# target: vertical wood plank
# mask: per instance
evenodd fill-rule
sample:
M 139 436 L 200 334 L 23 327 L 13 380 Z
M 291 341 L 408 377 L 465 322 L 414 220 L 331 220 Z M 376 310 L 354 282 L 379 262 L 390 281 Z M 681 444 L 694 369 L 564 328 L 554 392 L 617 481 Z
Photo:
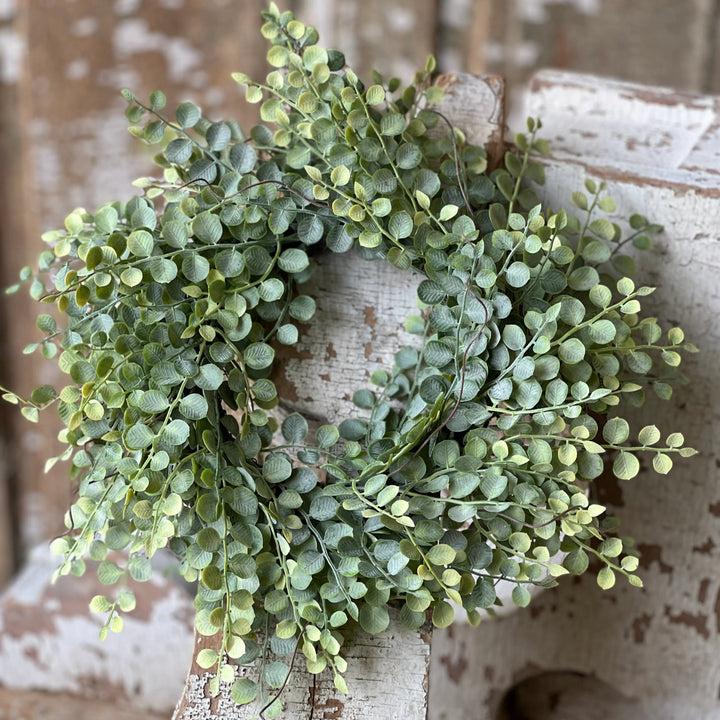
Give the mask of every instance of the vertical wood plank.
M 25 182 L 25 169 L 23 164 L 21 118 L 19 107 L 22 96 L 20 83 L 25 35 L 24 14 L 11 2 L 0 8 L 0 172 L 0 310 L 0 385 L 19 388 L 29 367 L 28 359 L 19 353 L 32 334 L 32 321 L 27 299 L 19 295 L 7 296 L 1 291 L 17 280 L 18 270 L 28 262 L 28 249 L 24 242 L 27 208 L 32 206 L 34 199 Z M 32 440 L 36 434 L 21 417 L 18 409 L 0 401 L 0 586 L 6 585 L 16 567 L 18 551 L 15 535 L 18 522 L 18 506 L 23 464 L 32 450 Z M 21 432 L 21 424 L 25 425 L 25 432 Z
M 265 42 L 258 33 L 264 0 L 229 3 L 218 0 L 165 0 L 140 3 L 132 0 L 99 3 L 92 0 L 38 0 L 20 5 L 14 31 L 26 51 L 22 59 L 22 80 L 3 104 L 5 121 L 19 128 L 16 135 L 3 133 L 3 147 L 14 159 L 4 175 L 3 201 L 7 208 L 0 219 L 3 235 L 3 283 L 14 277 L 22 265 L 31 264 L 43 248 L 39 236 L 44 230 L 61 226 L 64 216 L 77 205 L 92 209 L 111 199 L 129 199 L 135 192 L 130 183 L 134 178 L 152 171 L 151 151 L 128 134 L 120 88 L 129 87 L 141 98 L 157 87 L 167 91 L 169 112 L 182 100 L 193 99 L 215 120 L 233 116 L 246 128 L 256 120 L 257 107 L 245 104 L 240 88 L 230 79 L 231 72 L 239 69 L 262 78 L 265 73 Z M 60 423 L 47 414 L 38 427 L 27 424 L 16 411 L 12 417 L 12 473 L 17 478 L 21 544 L 26 549 L 62 530 L 62 516 L 72 497 L 66 466 L 58 464 L 48 476 L 43 473 L 44 462 L 60 448 L 55 438 Z M 22 346 L 41 337 L 33 323 L 40 306 L 29 300 L 23 289 L 20 297 L 2 300 L 4 315 L 13 319 L 6 329 L 7 353 L 11 363 L 1 380 L 24 394 L 40 383 L 64 384 L 54 364 L 19 354 Z
M 314 276 L 301 290 L 317 300 L 317 313 L 311 325 L 305 329 L 297 348 L 279 349 L 280 369 L 275 378 L 284 411 L 299 411 L 319 422 L 336 422 L 358 413 L 351 400 L 352 391 L 367 386 L 371 369 L 391 367 L 394 353 L 404 344 L 415 344 L 418 340 L 404 331 L 403 322 L 416 308 L 416 290 L 419 276 L 400 271 L 384 261 L 367 262 L 353 252 L 339 255 L 328 253 L 321 257 Z M 351 694 L 346 698 L 335 691 L 329 671 L 314 679 L 299 667 L 288 684 L 282 699 L 290 720 L 302 720 L 316 710 L 326 710 L 324 717 L 348 720 L 379 720 L 383 718 L 425 720 L 427 705 L 427 665 L 429 654 L 427 631 L 413 632 L 403 629 L 395 611 L 388 631 L 371 637 L 359 632 L 345 653 L 349 663 L 347 679 Z M 470 142 L 486 146 L 495 163 L 502 146 L 503 108 L 503 85 L 500 77 L 476 78 L 465 74 L 440 77 L 447 94 L 440 108 L 446 118 L 465 131 Z M 208 686 L 212 675 L 194 663 L 174 720 L 241 720 L 256 716 L 259 707 L 239 708 L 229 699 L 230 685 L 226 685 L 219 696 L 211 699 Z M 196 635 L 195 657 L 205 647 L 219 652 L 220 636 L 206 638 Z
M 441 71 L 449 73 L 462 71 L 474 74 L 482 74 L 487 72 L 488 45 L 491 40 L 490 32 L 492 16 L 491 0 L 439 0 L 436 36 L 438 65 Z
M 324 0 L 296 0 L 294 7 L 297 16 L 318 29 L 322 44 L 336 47 L 345 53 L 348 63 L 361 78 L 369 78 L 371 69 L 376 69 L 386 78 L 397 76 L 409 83 L 417 70 L 423 68 L 428 55 L 434 52 L 436 47 L 435 37 L 437 18 L 436 0 L 346 0 L 331 2 Z
M 702 352 L 684 358 L 681 368 L 691 384 L 676 388 L 669 402 L 658 401 L 650 390 L 644 407 L 632 412 L 631 425 L 635 432 L 647 424 L 656 424 L 664 435 L 680 430 L 700 455 L 676 462 L 670 476 L 656 475 L 646 461 L 639 476 L 628 483 L 602 478 L 591 484 L 600 502 L 609 503 L 622 521 L 622 532 L 636 538 L 641 556 L 642 592 L 620 580 L 611 591 L 601 592 L 592 575 L 562 579 L 558 587 L 539 596 L 526 611 L 482 625 L 473 633 L 456 630 L 434 633 L 431 710 L 433 720 L 470 716 L 495 717 L 502 697 L 510 687 L 527 678 L 524 696 L 535 709 L 524 716 L 537 720 L 547 717 L 540 686 L 558 688 L 550 682 L 531 684 L 530 677 L 569 669 L 597 677 L 611 687 L 593 696 L 588 689 L 563 682 L 563 696 L 554 693 L 557 712 L 568 718 L 621 717 L 619 695 L 631 717 L 661 717 L 668 720 L 713 720 L 718 717 L 720 664 L 720 583 L 717 575 L 720 510 L 718 439 L 720 380 L 716 359 L 720 344 L 716 315 L 720 309 L 717 274 L 720 263 L 720 174 L 720 102 L 715 98 L 546 70 L 531 82 L 528 111 L 543 118 L 543 135 L 550 140 L 551 154 L 545 161 L 547 181 L 541 193 L 551 207 L 570 207 L 571 191 L 581 188 L 585 177 L 606 181 L 621 211 L 613 220 L 620 222 L 631 212 L 639 212 L 666 227 L 651 252 L 637 253 L 638 270 L 636 282 L 658 287 L 643 306 L 667 329 L 678 323 Z
M 348 645 L 342 652 L 349 664 L 345 676 L 349 691 L 348 695 L 341 694 L 334 686 L 331 671 L 326 671 L 318 675 L 310 675 L 304 668 L 304 656 L 300 652 L 287 685 L 278 697 L 283 707 L 283 717 L 287 720 L 305 720 L 310 717 L 319 720 L 426 720 L 430 639 L 427 627 L 418 631 L 410 631 L 402 626 L 398 610 L 391 610 L 390 628 L 377 635 L 370 636 L 360 631 L 348 639 Z M 255 702 L 241 707 L 230 698 L 231 683 L 222 683 L 220 693 L 213 698 L 208 687 L 213 674 L 192 663 L 184 693 L 172 720 L 248 720 L 256 717 L 265 704 L 269 704 L 273 695 L 262 703 Z M 219 635 L 208 638 L 196 635 L 196 655 L 203 647 L 219 651 Z

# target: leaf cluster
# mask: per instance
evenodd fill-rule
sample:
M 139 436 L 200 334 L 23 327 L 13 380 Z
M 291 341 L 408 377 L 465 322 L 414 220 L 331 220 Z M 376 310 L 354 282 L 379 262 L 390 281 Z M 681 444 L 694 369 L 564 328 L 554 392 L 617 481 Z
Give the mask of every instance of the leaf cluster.
M 432 59 L 409 88 L 375 74 L 367 87 L 346 65 L 342 53 L 320 47 L 316 31 L 271 5 L 262 28 L 272 69 L 263 82 L 235 75 L 264 120 L 247 134 L 232 120 L 212 121 L 189 101 L 164 115 L 165 97 L 156 91 L 145 104 L 126 90 L 131 133 L 162 148 L 155 159 L 163 178 L 141 178 L 142 196 L 68 214 L 64 229 L 46 234 L 37 275 L 22 269 L 32 297 L 57 308 L 37 318 L 44 338 L 27 352 L 40 348 L 70 379 L 60 391 L 40 386 L 22 408 L 31 421 L 43 407 L 56 406 L 63 423 L 64 459 L 80 491 L 66 521 L 73 532 L 53 544 L 65 559 L 58 573 L 83 573 L 85 556 L 97 562 L 101 583 L 148 580 L 152 554 L 166 546 L 178 557 L 181 574 L 196 585 L 197 630 L 204 635 L 223 634 L 221 655 L 206 649 L 197 660 L 233 685 L 233 698 L 279 711 L 274 691 L 282 687 L 298 654 L 314 674 L 330 667 L 344 690 L 342 646 L 352 623 L 373 634 L 389 626 L 388 603 L 396 603 L 408 628 L 449 625 L 459 604 L 474 624 L 497 604 L 496 585 L 500 580 L 514 583 L 513 602 L 522 607 L 530 601 L 528 587 L 599 564 L 598 584 L 610 588 L 619 574 L 638 586 L 636 552 L 585 489 L 609 465 L 617 478 L 628 481 L 639 472 L 639 453 L 649 453 L 656 472 L 668 473 L 675 457 L 693 455 L 679 432 L 663 437 L 654 425 L 633 432 L 622 412 L 641 403 L 648 388 L 667 400 L 682 352 L 694 350 L 678 327 L 665 332 L 640 306 L 653 289 L 633 283 L 634 262 L 622 249 L 629 243 L 643 250 L 660 229 L 637 214 L 629 219 L 630 233 L 600 214 L 616 212 L 604 185 L 589 181 L 572 197 L 580 215 L 543 210 L 528 181 L 542 182 L 540 122 L 531 121 L 500 169 L 488 173 L 484 149 L 472 146 L 435 108 L 443 93 L 431 85 Z M 421 310 L 405 326 L 421 337 L 421 349 L 405 347 L 353 397 L 363 416 L 310 431 L 307 419 L 296 413 L 279 423 L 271 412 L 281 400 L 273 383 L 276 347 L 296 343 L 316 304 L 303 290 L 321 251 L 352 251 L 423 276 L 418 291 Z M 104 630 L 118 631 L 135 598 L 124 589 L 113 599 L 97 596 L 90 607 L 109 616 Z M 260 664 L 256 679 L 238 673 L 238 664 Z M 129 554 L 125 566 L 117 561 L 118 550 Z

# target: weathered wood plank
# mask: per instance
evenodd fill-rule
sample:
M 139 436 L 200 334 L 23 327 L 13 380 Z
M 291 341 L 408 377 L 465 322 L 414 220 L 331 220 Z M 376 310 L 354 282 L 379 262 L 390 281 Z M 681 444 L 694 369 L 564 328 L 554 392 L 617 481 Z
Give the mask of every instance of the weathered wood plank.
M 718 120 L 718 98 L 662 88 L 644 87 L 613 80 L 598 81 L 597 77 L 543 70 L 530 83 L 527 112 L 541 117 L 543 122 L 542 134 L 551 144 L 553 162 L 583 165 L 609 179 L 629 184 L 670 186 L 677 190 L 717 193 L 720 182 L 720 124 Z
M 417 345 L 418 339 L 404 331 L 403 323 L 409 314 L 418 313 L 416 291 L 421 276 L 403 272 L 383 261 L 368 262 L 352 252 L 340 255 L 320 255 L 313 279 L 299 290 L 315 298 L 318 312 L 310 325 L 304 329 L 297 347 L 277 349 L 282 364 L 275 379 L 284 412 L 298 411 L 321 422 L 339 423 L 345 418 L 362 414 L 352 403 L 352 391 L 367 386 L 371 372 L 377 368 L 392 368 L 393 354 L 404 345 Z M 427 683 L 426 664 L 429 653 L 426 632 L 408 632 L 402 628 L 396 616 L 387 632 L 371 638 L 360 634 L 348 650 L 350 696 L 346 699 L 335 690 L 329 671 L 314 680 L 302 671 L 296 671 L 283 695 L 290 719 L 303 718 L 310 708 L 326 708 L 325 717 L 352 720 L 375 720 L 379 718 L 425 719 Z M 440 111 L 465 132 L 470 142 L 489 145 L 489 152 L 501 153 L 502 109 L 503 88 L 501 79 L 453 75 L 440 78 L 448 92 Z M 176 720 L 239 719 L 251 716 L 252 711 L 236 707 L 228 698 L 229 686 L 224 689 L 224 696 L 211 701 L 206 690 L 210 675 L 195 665 L 189 675 L 185 695 L 176 711 Z M 196 638 L 196 654 L 209 643 L 216 651 L 219 638 Z M 397 667 L 403 667 L 401 679 L 394 674 Z
M 701 454 L 690 460 L 678 461 L 668 479 L 646 469 L 630 483 L 597 482 L 600 500 L 614 505 L 626 533 L 636 537 L 642 556 L 644 592 L 620 582 L 610 592 L 599 591 L 592 577 L 570 579 L 534 600 L 528 611 L 485 624 L 473 633 L 434 633 L 430 717 L 441 720 L 467 715 L 493 717 L 505 692 L 518 681 L 544 672 L 569 669 L 594 675 L 625 697 L 638 700 L 637 713 L 669 720 L 716 720 L 720 714 L 718 679 L 720 675 L 720 582 L 717 571 L 720 524 L 720 491 L 718 487 L 720 380 L 716 359 L 720 346 L 720 332 L 714 319 L 720 310 L 717 274 L 720 263 L 720 178 L 717 174 L 719 100 L 573 75 L 541 73 L 532 84 L 527 113 L 543 117 L 543 135 L 551 140 L 551 154 L 546 163 L 547 182 L 542 194 L 552 207 L 570 207 L 570 195 L 588 176 L 606 181 L 622 213 L 640 212 L 665 226 L 665 234 L 656 240 L 656 250 L 638 256 L 640 282 L 658 287 L 647 307 L 666 325 L 681 324 L 689 339 L 701 346 L 701 354 L 683 360 L 684 372 L 692 381 L 665 404 L 649 397 L 645 407 L 633 414 L 633 427 L 656 423 L 664 433 L 680 429 Z M 604 717 L 615 717 L 610 691 L 604 700 L 596 698 L 593 705 L 605 709 Z M 567 713 L 564 717 L 575 720 L 589 715 Z
M 104 643 L 98 638 L 103 619 L 91 614 L 87 605 L 94 595 L 108 593 L 108 588 L 100 584 L 91 569 L 83 578 L 65 577 L 52 586 L 50 578 L 58 559 L 50 555 L 46 546 L 41 546 L 32 553 L 26 566 L 0 598 L 0 685 L 15 690 L 72 694 L 97 703 L 115 704 L 129 710 L 169 715 L 183 686 L 183 679 L 192 656 L 192 633 L 194 610 L 191 593 L 163 575 L 161 566 L 156 566 L 154 577 L 146 583 L 130 585 L 137 598 L 136 611 L 124 617 L 124 630 L 119 636 L 111 634 Z
M 3 136 L 3 211 L 0 221 L 3 243 L 0 281 L 6 286 L 24 264 L 33 264 L 42 247 L 40 232 L 62 225 L 64 216 L 76 205 L 92 209 L 106 201 L 136 194 L 129 183 L 136 177 L 153 171 L 149 152 L 126 132 L 125 104 L 118 92 L 128 86 L 142 98 L 158 87 L 166 91 L 170 110 L 182 100 L 193 99 L 213 118 L 234 117 L 247 128 L 257 119 L 257 107 L 248 105 L 230 77 L 232 71 L 241 70 L 262 78 L 266 72 L 265 43 L 258 31 L 265 0 L 232 3 L 191 0 L 140 3 L 133 0 L 99 3 L 92 0 L 40 0 L 18 5 L 14 19 L 0 39 L 8 50 L 14 47 L 27 50 L 17 54 L 2 108 L 6 122 L 19 130 Z M 71 499 L 66 467 L 59 463 L 48 476 L 43 471 L 45 460 L 56 454 L 58 425 L 48 413 L 39 426 L 30 425 L 15 411 L 12 426 L 12 471 L 17 483 L 20 547 L 27 549 L 63 530 L 62 517 Z M 23 394 L 42 383 L 62 385 L 63 379 L 51 363 L 21 355 L 21 347 L 41 337 L 33 325 L 38 309 L 23 292 L 17 298 L 3 299 L 3 314 L 14 319 L 5 333 L 10 361 L 0 380 Z
M 89 700 L 64 693 L 56 693 L 36 691 L 22 691 L 0 688 L 0 720 L 162 720 L 166 715 L 118 707 L 113 704 Z
M 603 75 L 646 84 L 660 84 L 699 91 L 718 87 L 717 58 L 713 52 L 715 21 L 712 14 L 714 5 L 706 0 L 632 0 L 491 0 L 489 38 L 486 72 L 496 72 L 505 76 L 510 87 L 523 88 L 538 69 L 549 67 Z
M 302 653 L 297 659 L 287 686 L 279 696 L 283 706 L 283 718 L 290 720 L 306 720 L 309 716 L 319 720 L 425 720 L 427 708 L 427 691 L 430 639 L 427 629 L 419 632 L 409 631 L 401 625 L 398 612 L 392 610 L 390 628 L 379 635 L 369 636 L 361 631 L 351 638 L 343 656 L 348 660 L 348 670 L 345 676 L 349 690 L 348 696 L 338 692 L 333 683 L 332 673 L 327 672 L 314 676 L 305 671 Z M 264 705 L 270 703 L 275 696 L 268 697 L 262 704 L 239 706 L 230 698 L 231 683 L 222 684 L 220 695 L 212 697 L 208 687 L 213 675 L 193 663 L 189 673 L 185 691 L 174 716 L 174 720 L 243 720 L 256 717 Z M 196 635 L 196 653 L 206 647 L 219 651 L 219 636 L 207 638 Z
M 436 51 L 439 69 L 444 72 L 463 71 L 475 74 L 487 73 L 487 64 L 488 44 L 491 40 L 492 0 L 439 0 L 438 5 L 438 14 L 436 35 L 437 47 Z
M 436 11 L 436 0 L 396 0 L 390 3 L 383 0 L 344 0 L 340 2 L 329 2 L 325 0 L 296 0 L 294 9 L 299 18 L 318 29 L 323 45 L 336 47 L 344 53 L 350 66 L 362 77 L 369 77 L 371 69 L 376 69 L 386 78 L 397 76 L 407 83 L 411 82 L 416 71 L 424 67 L 427 56 L 435 51 Z
M 469 144 L 486 147 L 490 169 L 501 165 L 504 151 L 505 83 L 500 76 L 489 75 L 475 76 L 465 73 L 440 74 L 436 83 L 445 90 L 446 96 L 438 109 L 450 118 L 452 123 L 463 131 Z

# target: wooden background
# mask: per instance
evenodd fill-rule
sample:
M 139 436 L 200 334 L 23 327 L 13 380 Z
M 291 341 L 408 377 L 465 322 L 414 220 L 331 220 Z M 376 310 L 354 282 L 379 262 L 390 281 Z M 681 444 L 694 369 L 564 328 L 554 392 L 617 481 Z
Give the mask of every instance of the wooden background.
M 40 232 L 61 225 L 65 215 L 77 205 L 91 208 L 107 200 L 131 195 L 130 181 L 149 170 L 149 152 L 127 134 L 119 88 L 130 87 L 141 97 L 158 87 L 167 92 L 170 105 L 192 98 L 218 119 L 232 115 L 247 127 L 254 119 L 256 107 L 245 105 L 229 74 L 237 69 L 259 77 L 265 74 L 265 46 L 258 33 L 261 0 L 0 0 L 0 286 L 12 283 L 20 266 L 33 263 L 41 248 Z M 437 53 L 441 71 L 497 72 L 508 78 L 510 103 L 514 108 L 530 74 L 540 66 L 576 69 L 686 89 L 709 91 L 720 89 L 720 61 L 715 50 L 719 0 L 467 0 L 296 0 L 287 3 L 302 19 L 317 26 L 325 43 L 341 47 L 356 70 L 365 75 L 371 67 L 409 79 L 431 51 Z M 55 454 L 57 424 L 48 416 L 40 426 L 29 426 L 13 408 L 0 408 L 0 584 L 9 578 L 28 548 L 56 534 L 71 494 L 62 465 L 44 476 L 44 459 Z M 0 300 L 0 382 L 25 393 L 37 384 L 59 380 L 50 362 L 20 354 L 20 348 L 40 336 L 33 323 L 38 308 L 22 294 Z
M 255 118 L 256 106 L 247 107 L 229 74 L 236 70 L 263 77 L 265 46 L 258 33 L 264 0 L 0 0 L 0 287 L 12 284 L 21 265 L 32 264 L 41 249 L 40 232 L 60 226 L 65 215 L 78 204 L 90 209 L 110 199 L 130 197 L 130 180 L 151 170 L 148 150 L 128 136 L 119 89 L 130 86 L 140 97 L 159 87 L 166 91 L 170 105 L 192 98 L 218 120 L 231 115 L 247 127 Z M 507 77 L 510 127 L 519 120 L 522 95 L 532 74 L 540 67 L 570 69 L 704 93 L 720 93 L 719 0 L 290 0 L 281 3 L 320 30 L 323 43 L 342 48 L 355 69 L 364 77 L 371 67 L 409 79 L 431 51 L 437 53 L 440 71 L 496 72 Z M 71 493 L 63 465 L 44 476 L 44 460 L 56 453 L 58 423 L 48 416 L 40 427 L 24 422 L 15 408 L 0 406 L 0 585 L 13 576 L 27 550 L 58 533 Z M 711 615 L 716 586 L 710 563 L 717 563 L 716 545 L 710 536 L 698 549 L 704 575 L 693 565 L 701 589 L 684 591 L 672 567 L 682 567 L 682 547 L 668 559 L 658 544 L 645 547 L 650 579 L 660 597 L 667 587 L 675 603 L 662 622 L 639 613 L 628 637 L 644 636 L 648 628 L 678 648 L 695 634 L 709 653 L 720 630 L 720 592 Z M 40 336 L 33 323 L 39 307 L 23 294 L 0 299 L 0 383 L 26 393 L 40 383 L 61 381 L 50 363 L 20 354 L 21 347 Z M 480 664 L 487 655 L 487 644 L 466 652 L 463 642 L 440 640 L 434 652 L 437 670 L 448 684 L 483 671 L 476 693 L 464 690 L 466 708 L 478 708 L 484 696 L 520 678 L 510 668 L 538 666 L 519 653 L 502 677 L 490 678 Z M 525 614 L 486 631 L 489 642 L 514 623 L 520 647 L 534 616 Z M 701 693 L 711 718 L 720 718 L 720 709 L 711 703 L 718 691 L 705 671 Z M 605 655 L 620 675 L 625 660 L 641 661 L 643 649 L 638 646 L 637 654 Z M 694 662 L 707 667 L 699 648 L 686 661 L 686 693 Z M 555 601 L 548 593 L 534 612 L 551 616 Z M 641 525 L 637 533 L 661 536 L 667 528 Z M 706 217 L 709 250 L 717 234 Z M 710 479 L 713 472 L 708 454 L 702 476 Z M 667 695 L 669 677 L 657 678 Z M 460 686 L 449 684 L 447 693 L 456 693 Z M 719 501 L 710 508 L 720 518 Z M 583 665 L 568 658 L 567 668 Z M 573 632 L 571 625 L 561 625 L 561 632 Z

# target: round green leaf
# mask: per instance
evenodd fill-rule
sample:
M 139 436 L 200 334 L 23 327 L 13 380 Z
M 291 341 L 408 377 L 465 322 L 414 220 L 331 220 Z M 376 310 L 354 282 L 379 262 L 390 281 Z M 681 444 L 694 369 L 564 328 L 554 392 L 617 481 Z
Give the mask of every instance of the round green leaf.
M 613 472 L 617 478 L 625 480 L 631 479 L 637 475 L 640 467 L 638 459 L 632 454 L 628 452 L 622 451 L 617 456 L 613 464 Z
M 182 415 L 191 420 L 198 420 L 207 416 L 209 408 L 207 401 L 203 395 L 194 393 L 184 397 L 180 402 L 179 409 Z
M 360 625 L 364 631 L 370 634 L 378 634 L 386 630 L 389 625 L 389 614 L 386 606 L 372 606 L 365 603 L 360 609 L 358 618 Z
M 255 370 L 259 370 L 269 367 L 272 363 L 274 359 L 275 353 L 272 347 L 262 342 L 256 342 L 248 346 L 243 353 L 243 358 L 247 366 Z

